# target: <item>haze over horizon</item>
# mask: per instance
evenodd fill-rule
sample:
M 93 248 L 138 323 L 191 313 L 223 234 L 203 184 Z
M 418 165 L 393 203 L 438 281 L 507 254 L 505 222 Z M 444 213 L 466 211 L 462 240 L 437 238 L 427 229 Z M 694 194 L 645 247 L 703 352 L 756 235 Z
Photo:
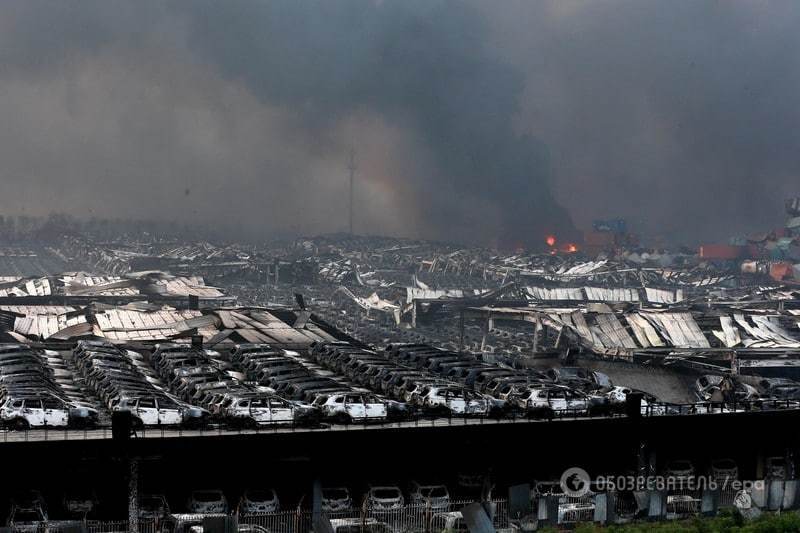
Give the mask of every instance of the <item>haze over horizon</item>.
M 5 97 L 0 102 L 0 118 L 5 126 L 0 141 L 0 212 L 7 214 L 64 212 L 75 216 L 146 219 L 219 225 L 222 230 L 250 238 L 335 232 L 347 229 L 347 157 L 352 146 L 358 154 L 356 231 L 487 244 L 539 243 L 546 233 L 573 234 L 598 218 L 627 218 L 632 230 L 674 242 L 725 241 L 729 236 L 770 230 L 784 222 L 783 198 L 800 194 L 800 62 L 798 58 L 800 3 L 611 1 L 591 3 L 560 0 L 495 4 L 475 1 L 209 2 L 10 1 L 0 4 L 0 75 Z

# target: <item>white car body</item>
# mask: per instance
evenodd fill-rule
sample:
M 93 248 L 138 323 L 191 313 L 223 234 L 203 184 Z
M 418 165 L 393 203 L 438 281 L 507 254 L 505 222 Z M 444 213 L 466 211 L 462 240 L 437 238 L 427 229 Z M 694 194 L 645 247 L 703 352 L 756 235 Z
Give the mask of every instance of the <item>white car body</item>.
M 611 404 L 624 404 L 626 401 L 627 395 L 634 391 L 627 387 L 615 386 L 605 394 L 606 396 Z
M 387 417 L 387 407 L 385 403 L 373 395 L 358 393 L 343 393 L 339 394 L 324 395 L 319 397 L 314 401 L 313 405 L 321 411 L 324 416 L 333 418 L 344 417 L 349 421 L 374 421 L 385 420 Z
M 544 411 L 548 410 L 557 411 L 561 411 L 570 410 L 580 412 L 588 412 L 589 404 L 587 397 L 567 388 L 557 387 L 551 388 L 535 388 L 525 392 L 519 396 L 517 402 L 520 407 L 528 411 Z
M 616 386 L 604 394 L 611 405 L 620 405 L 626 403 L 628 394 L 642 391 L 636 391 L 628 387 Z M 642 415 L 662 415 L 666 413 L 666 407 L 653 403 L 654 397 L 643 392 L 642 394 L 640 411 Z
M 439 382 L 440 384 L 442 380 L 438 379 L 430 378 L 432 379 L 425 379 L 415 380 L 414 388 L 410 390 L 405 391 L 403 395 L 403 400 L 406 402 L 412 402 L 416 401 L 415 399 L 419 397 L 426 387 Z
M 66 427 L 69 422 L 69 406 L 55 398 L 20 398 L 8 397 L 0 408 L 0 420 L 6 423 L 25 425 L 29 427 Z
M 490 403 L 487 398 L 468 389 L 458 386 L 428 386 L 419 396 L 416 401 L 424 408 L 431 409 L 445 409 L 456 415 L 485 415 L 489 413 Z
M 295 407 L 289 402 L 278 397 L 260 396 L 259 397 L 235 399 L 229 406 L 221 410 L 221 414 L 226 418 L 246 424 L 248 423 L 260 425 L 283 424 L 292 424 L 295 419 Z
M 115 411 L 130 411 L 144 426 L 163 425 L 180 425 L 183 421 L 183 412 L 181 406 L 158 398 L 150 397 L 142 397 L 138 398 L 128 398 L 120 400 L 110 408 Z

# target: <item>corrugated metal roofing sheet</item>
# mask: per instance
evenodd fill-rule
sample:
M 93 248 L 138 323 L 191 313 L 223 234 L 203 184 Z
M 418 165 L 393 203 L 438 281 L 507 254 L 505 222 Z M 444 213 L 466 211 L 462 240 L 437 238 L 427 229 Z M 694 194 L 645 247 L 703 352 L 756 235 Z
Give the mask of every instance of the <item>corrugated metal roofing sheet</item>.
M 638 302 L 639 300 L 638 290 L 629 288 L 613 288 L 591 287 L 585 287 L 584 289 L 588 300 L 608 302 Z
M 651 303 L 671 304 L 683 301 L 684 299 L 683 289 L 671 290 L 646 287 L 645 290 L 647 301 Z
M 647 319 L 661 334 L 671 345 L 676 347 L 699 348 L 710 348 L 710 344 L 702 332 L 690 313 L 645 313 L 643 312 L 639 314 Z
M 557 288 L 535 287 L 526 287 L 525 289 L 527 294 L 531 299 L 545 301 L 569 300 L 578 301 L 582 301 L 586 299 L 581 288 L 577 287 L 573 288 Z

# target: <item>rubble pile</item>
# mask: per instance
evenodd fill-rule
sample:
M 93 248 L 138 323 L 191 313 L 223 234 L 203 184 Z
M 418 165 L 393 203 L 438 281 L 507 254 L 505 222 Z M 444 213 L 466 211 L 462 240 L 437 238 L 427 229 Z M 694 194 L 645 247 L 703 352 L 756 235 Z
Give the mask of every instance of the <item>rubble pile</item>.
M 606 221 L 593 229 L 594 247 L 551 242 L 540 251 L 507 252 L 431 241 L 339 234 L 260 244 L 212 242 L 147 231 L 114 232 L 95 229 L 49 237 L 45 244 L 25 243 L 20 235 L 0 256 L 51 257 L 50 266 L 63 269 L 32 274 L 0 270 L 0 311 L 6 340 L 72 340 L 92 334 L 118 341 L 187 341 L 192 334 L 203 338 L 204 343 L 285 343 L 279 332 L 292 336 L 299 347 L 308 335 L 350 338 L 379 351 L 395 344 L 423 344 L 474 358 L 482 363 L 522 369 L 573 363 L 579 360 L 676 368 L 721 376 L 755 376 L 800 379 L 799 285 L 757 265 L 751 268 L 739 258 L 724 260 L 686 249 L 644 248 L 629 234 L 620 231 L 619 221 Z M 612 245 L 598 247 L 603 238 Z

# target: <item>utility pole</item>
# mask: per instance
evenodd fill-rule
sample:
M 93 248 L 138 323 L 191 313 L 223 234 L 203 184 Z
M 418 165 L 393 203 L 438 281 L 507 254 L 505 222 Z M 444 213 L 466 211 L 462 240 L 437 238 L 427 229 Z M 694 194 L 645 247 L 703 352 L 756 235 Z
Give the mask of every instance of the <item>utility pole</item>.
M 355 162 L 355 149 L 351 148 L 349 156 L 349 162 L 348 166 L 349 174 L 349 232 L 352 236 L 354 232 L 354 183 L 355 173 L 357 169 Z

